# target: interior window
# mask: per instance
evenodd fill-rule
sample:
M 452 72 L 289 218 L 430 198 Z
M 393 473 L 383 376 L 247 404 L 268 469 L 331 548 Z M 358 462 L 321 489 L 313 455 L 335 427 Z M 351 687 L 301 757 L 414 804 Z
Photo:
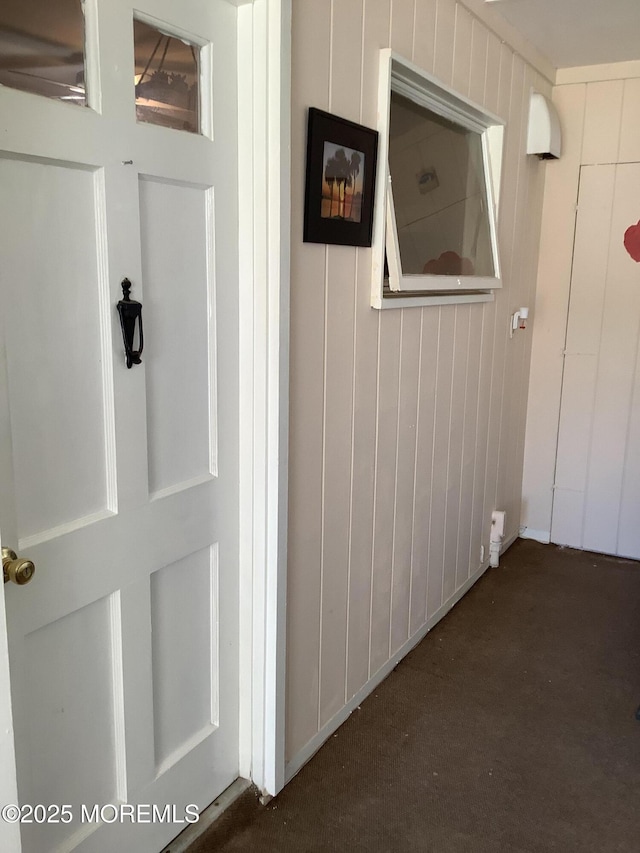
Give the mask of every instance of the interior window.
M 379 127 L 381 168 L 376 190 L 376 216 L 374 225 L 372 303 L 377 308 L 457 302 L 487 301 L 493 299 L 493 289 L 501 287 L 496 232 L 496 206 L 500 177 L 503 129 L 501 120 L 439 83 L 435 78 L 386 49 L 381 51 Z

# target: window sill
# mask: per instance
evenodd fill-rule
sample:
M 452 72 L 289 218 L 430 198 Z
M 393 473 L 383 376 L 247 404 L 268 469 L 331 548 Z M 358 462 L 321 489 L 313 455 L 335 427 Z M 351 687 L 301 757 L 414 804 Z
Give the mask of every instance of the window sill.
M 445 292 L 424 291 L 424 292 L 391 291 L 385 287 L 382 298 L 373 300 L 372 307 L 379 310 L 458 304 L 482 303 L 494 301 L 494 293 L 485 291 Z

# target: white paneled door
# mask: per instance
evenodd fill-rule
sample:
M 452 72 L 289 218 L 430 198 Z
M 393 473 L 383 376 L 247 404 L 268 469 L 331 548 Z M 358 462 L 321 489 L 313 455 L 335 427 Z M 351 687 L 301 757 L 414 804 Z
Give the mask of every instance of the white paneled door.
M 0 45 L 0 264 L 0 524 L 3 545 L 36 564 L 34 577 L 27 585 L 5 584 L 19 802 L 27 818 L 29 806 L 45 806 L 21 827 L 23 853 L 157 851 L 193 819 L 189 804 L 201 810 L 236 778 L 238 771 L 238 617 L 237 180 L 236 7 L 223 0 L 80 0 L 42 4 L 42 17 L 27 15 L 22 4 L 7 3 L 8 15 L 23 9 L 23 19 L 6 20 Z M 124 277 L 132 282 L 131 298 L 141 301 L 145 344 L 141 364 L 127 368 L 116 306 Z M 74 25 L 81 38 L 79 51 L 72 48 Z M 20 35 L 7 49 L 6 30 Z M 85 20 L 70 20 L 72 6 Z
M 640 257 L 640 163 L 582 166 L 576 227 L 560 421 L 551 536 L 552 542 L 640 560 L 640 265 L 633 256 Z

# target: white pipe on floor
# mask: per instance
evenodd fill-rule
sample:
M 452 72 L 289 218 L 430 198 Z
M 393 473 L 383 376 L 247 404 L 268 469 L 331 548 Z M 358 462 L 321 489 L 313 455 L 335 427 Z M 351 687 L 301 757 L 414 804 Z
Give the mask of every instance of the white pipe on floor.
M 492 514 L 489 555 L 489 561 L 490 567 L 495 568 L 499 566 L 499 561 L 501 546 L 503 540 L 505 531 L 506 515 L 505 511 L 494 510 Z

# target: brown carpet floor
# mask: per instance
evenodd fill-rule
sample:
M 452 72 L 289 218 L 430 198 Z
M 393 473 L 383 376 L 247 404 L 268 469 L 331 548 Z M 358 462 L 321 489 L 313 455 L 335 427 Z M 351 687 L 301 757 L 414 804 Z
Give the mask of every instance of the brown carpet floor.
M 640 721 L 634 717 L 640 702 L 640 563 L 519 540 L 501 559 L 501 567 L 490 571 L 373 693 L 275 800 L 263 808 L 249 790 L 188 852 L 235 851 L 296 851 L 425 851 L 429 853 L 579 851 L 640 853 Z

